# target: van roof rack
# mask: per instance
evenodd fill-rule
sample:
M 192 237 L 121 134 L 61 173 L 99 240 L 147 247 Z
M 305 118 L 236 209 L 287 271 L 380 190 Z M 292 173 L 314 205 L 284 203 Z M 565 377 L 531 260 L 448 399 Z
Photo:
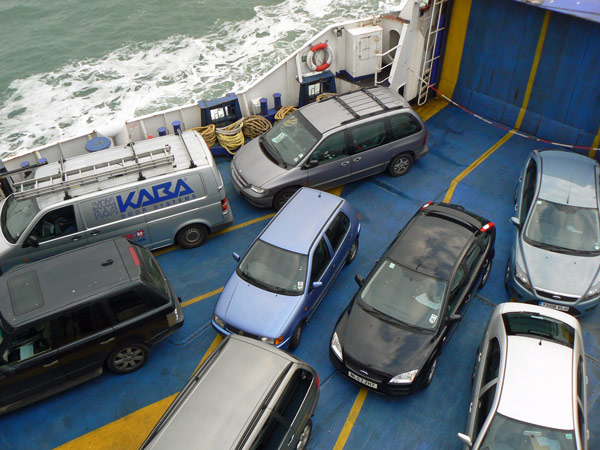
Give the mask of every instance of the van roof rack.
M 14 182 L 14 198 L 21 199 L 33 197 L 64 190 L 66 199 L 71 198 L 68 192 L 69 188 L 81 186 L 129 174 L 138 172 L 140 181 L 144 179 L 142 171 L 146 169 L 169 165 L 174 166 L 174 156 L 168 144 L 163 147 L 139 153 L 134 149 L 134 145 L 131 141 L 128 145 L 133 152 L 129 155 L 95 163 L 87 166 L 66 170 L 64 165 L 65 161 L 62 157 L 59 161 L 57 173 L 35 178 Z

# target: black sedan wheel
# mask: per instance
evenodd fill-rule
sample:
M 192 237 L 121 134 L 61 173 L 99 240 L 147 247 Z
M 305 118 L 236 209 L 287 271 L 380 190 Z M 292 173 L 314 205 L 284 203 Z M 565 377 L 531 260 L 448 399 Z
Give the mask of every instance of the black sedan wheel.
M 431 364 L 428 371 L 424 382 L 424 386 L 423 387 L 425 388 L 429 386 L 434 376 L 436 370 L 438 358 L 436 357 Z

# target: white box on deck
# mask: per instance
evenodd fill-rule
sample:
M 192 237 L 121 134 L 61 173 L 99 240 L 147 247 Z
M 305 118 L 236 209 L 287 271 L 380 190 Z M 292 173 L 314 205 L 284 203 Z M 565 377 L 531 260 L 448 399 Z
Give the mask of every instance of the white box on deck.
M 345 70 L 354 78 L 361 77 L 367 75 L 372 75 L 377 71 L 379 58 L 375 55 L 382 53 L 382 41 L 383 29 L 379 26 L 364 26 L 366 27 L 346 28 L 344 31 L 349 34 L 346 37 L 346 59 Z

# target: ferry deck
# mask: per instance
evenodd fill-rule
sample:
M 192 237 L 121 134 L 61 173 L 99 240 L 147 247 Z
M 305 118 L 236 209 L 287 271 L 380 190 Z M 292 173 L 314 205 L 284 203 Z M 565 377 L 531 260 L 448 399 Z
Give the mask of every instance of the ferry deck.
M 430 153 L 415 163 L 408 175 L 396 179 L 382 174 L 332 190 L 347 199 L 359 210 L 362 227 L 358 256 L 352 264 L 345 267 L 304 331 L 301 344 L 293 353 L 316 368 L 321 383 L 319 403 L 315 414 L 309 449 L 458 449 L 463 447 L 455 434 L 464 430 L 471 394 L 470 377 L 477 347 L 494 305 L 511 300 L 504 287 L 503 276 L 513 239 L 514 227 L 508 221 L 514 211 L 513 196 L 519 174 L 531 150 L 558 147 L 510 133 L 523 127 L 524 116 L 518 113 L 507 129 L 491 125 L 437 97 L 416 110 L 426 121 Z M 430 200 L 456 203 L 491 220 L 497 228 L 496 252 L 489 282 L 470 302 L 465 314 L 440 359 L 430 387 L 405 397 L 380 396 L 351 383 L 335 370 L 328 357 L 329 341 L 335 322 L 356 291 L 355 274 L 367 275 L 375 261 L 403 226 L 422 204 Z M 32 405 L 0 417 L 0 449 L 60 449 L 134 449 L 138 447 L 169 404 L 196 368 L 221 340 L 210 324 L 211 314 L 220 293 L 236 265 L 231 252 L 243 253 L 274 212 L 254 208 L 237 196 L 229 178 L 229 160 L 219 157 L 218 163 L 235 217 L 233 227 L 211 236 L 203 246 L 189 251 L 172 246 L 154 253 L 183 301 L 185 325 L 168 339 L 155 346 L 145 367 L 132 374 L 120 376 L 105 372 L 101 377 Z M 600 449 L 600 307 L 580 319 L 584 331 L 588 384 L 587 388 L 589 449 Z M 521 94 L 520 109 L 525 110 L 536 95 L 531 86 L 547 75 L 532 62 L 516 88 Z M 540 20 L 530 37 L 533 41 L 534 60 L 545 57 L 539 46 L 542 22 L 549 13 L 535 8 Z M 442 76 L 441 90 L 459 97 L 454 87 L 460 87 L 459 69 L 453 74 L 445 67 L 447 77 Z M 457 47 L 467 48 L 478 37 L 471 35 Z M 600 128 L 593 141 L 598 148 Z M 446 60 L 454 56 L 449 48 L 446 52 Z

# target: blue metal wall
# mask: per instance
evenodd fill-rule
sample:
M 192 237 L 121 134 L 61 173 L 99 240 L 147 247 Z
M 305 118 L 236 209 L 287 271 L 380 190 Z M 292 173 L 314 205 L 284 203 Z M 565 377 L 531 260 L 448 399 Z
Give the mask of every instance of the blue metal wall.
M 521 129 L 541 138 L 572 145 L 591 146 L 600 129 L 600 24 L 534 7 L 510 0 L 473 0 L 458 80 L 454 93 L 454 99 L 464 106 L 487 117 L 513 127 L 516 122 L 519 111 L 525 99 L 526 91 L 545 15 L 550 14 L 547 31 L 539 57 L 539 62 Z

